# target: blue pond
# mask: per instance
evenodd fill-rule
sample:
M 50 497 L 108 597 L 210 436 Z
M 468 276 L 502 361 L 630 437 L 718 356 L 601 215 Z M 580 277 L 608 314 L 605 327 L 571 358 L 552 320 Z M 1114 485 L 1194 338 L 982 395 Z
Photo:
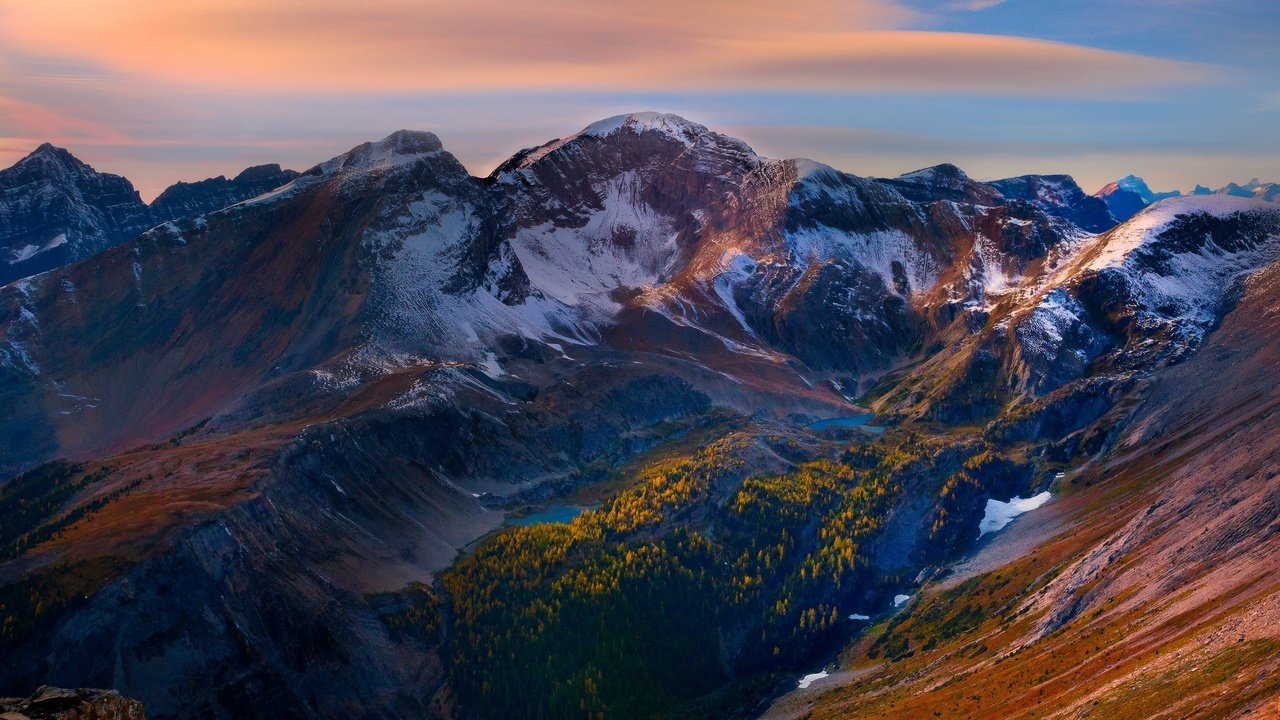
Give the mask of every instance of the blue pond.
M 883 432 L 883 428 L 866 424 L 875 417 L 872 412 L 860 415 L 848 417 L 839 417 L 820 420 L 809 425 L 810 430 L 824 430 L 834 428 L 860 428 L 876 434 Z
M 567 505 L 552 505 L 540 511 L 516 518 L 511 518 L 506 522 L 510 525 L 521 526 L 529 526 L 547 523 L 567 523 L 588 510 L 595 509 L 594 507 Z

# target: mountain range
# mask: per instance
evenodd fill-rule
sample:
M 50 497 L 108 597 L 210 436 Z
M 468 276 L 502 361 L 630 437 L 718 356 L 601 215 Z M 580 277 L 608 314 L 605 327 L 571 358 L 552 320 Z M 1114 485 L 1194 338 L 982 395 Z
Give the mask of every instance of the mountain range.
M 1121 221 L 1127 220 L 1152 203 L 1168 198 L 1182 196 L 1181 191 L 1153 192 L 1143 179 L 1131 174 L 1104 187 L 1094 194 L 1104 200 L 1114 219 Z M 1280 198 L 1280 183 L 1264 183 L 1256 178 L 1244 184 L 1231 183 L 1216 190 L 1197 184 L 1190 194 L 1198 196 L 1213 195 L 1227 195 L 1239 197 L 1252 198 L 1273 202 Z
M 201 215 L 252 197 L 290 181 L 297 174 L 273 164 L 249 168 L 230 181 L 222 176 L 193 183 L 177 183 L 162 193 L 148 206 L 126 178 L 96 171 L 63 149 L 45 143 L 0 175 L 0 284 L 78 261 L 127 241 L 155 225 L 188 216 Z
M 762 158 L 743 142 L 671 114 L 640 113 L 610 118 L 515 155 L 484 178 L 472 177 L 432 133 L 399 131 L 295 174 L 273 165 L 167 190 L 147 207 L 123 178 L 98 174 L 48 145 L 1 175 L 0 225 L 16 278 L 0 291 L 0 693 L 24 697 L 37 685 L 112 687 L 145 701 L 153 717 L 784 717 L 796 707 L 817 717 L 919 716 L 959 708 L 972 717 L 1080 716 L 1098 702 L 1114 717 L 1152 717 L 1133 696 L 1161 697 L 1193 718 L 1231 688 L 1231 712 L 1257 710 L 1274 689 L 1278 593 L 1273 423 L 1272 356 L 1280 209 L 1266 189 L 1158 198 L 1132 177 L 1091 197 L 1065 174 L 979 182 L 945 163 L 893 178 L 859 177 L 810 160 Z M 989 506 L 1048 491 L 1055 499 L 992 538 L 978 529 Z M 826 664 L 838 673 L 791 693 L 797 673 Z M 1168 673 L 1187 662 L 1209 669 L 1169 690 Z

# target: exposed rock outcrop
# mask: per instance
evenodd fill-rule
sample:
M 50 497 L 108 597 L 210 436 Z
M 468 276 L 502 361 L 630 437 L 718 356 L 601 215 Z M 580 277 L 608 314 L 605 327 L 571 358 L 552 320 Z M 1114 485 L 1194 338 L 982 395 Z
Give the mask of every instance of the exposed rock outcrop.
M 0 698 L 0 720 L 145 720 L 146 715 L 143 703 L 122 697 L 117 691 L 96 689 L 63 689 L 43 685 L 27 698 Z

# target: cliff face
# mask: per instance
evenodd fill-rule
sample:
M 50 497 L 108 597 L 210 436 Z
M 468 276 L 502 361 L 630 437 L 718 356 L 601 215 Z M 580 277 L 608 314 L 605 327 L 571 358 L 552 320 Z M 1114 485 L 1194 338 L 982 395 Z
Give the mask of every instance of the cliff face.
M 175 220 L 203 215 L 266 193 L 293 180 L 298 174 L 274 164 L 250 167 L 231 180 L 221 176 L 191 183 L 179 182 L 165 190 L 148 206 L 127 178 L 97 171 L 65 150 L 46 143 L 11 167 L 0 171 L 0 285 L 41 273 L 82 260 L 129 241 L 150 227 Z
M 61 689 L 42 685 L 29 698 L 0 698 L 0 720 L 145 720 L 146 715 L 144 706 L 140 702 L 125 698 L 115 691 L 96 689 Z
M 62 149 L 46 144 L 10 168 L 0 171 L 0 283 L 5 283 L 68 264 L 129 240 L 152 224 L 148 208 L 128 180 L 115 175 L 97 172 Z

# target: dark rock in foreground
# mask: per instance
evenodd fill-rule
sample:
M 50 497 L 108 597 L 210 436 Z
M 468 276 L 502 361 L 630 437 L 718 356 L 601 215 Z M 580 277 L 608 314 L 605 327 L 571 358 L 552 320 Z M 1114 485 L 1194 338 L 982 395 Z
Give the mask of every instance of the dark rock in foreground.
M 143 704 L 137 701 L 125 698 L 113 690 L 89 689 L 64 689 L 42 686 L 30 698 L 0 698 L 0 720 L 144 720 L 146 716 Z

